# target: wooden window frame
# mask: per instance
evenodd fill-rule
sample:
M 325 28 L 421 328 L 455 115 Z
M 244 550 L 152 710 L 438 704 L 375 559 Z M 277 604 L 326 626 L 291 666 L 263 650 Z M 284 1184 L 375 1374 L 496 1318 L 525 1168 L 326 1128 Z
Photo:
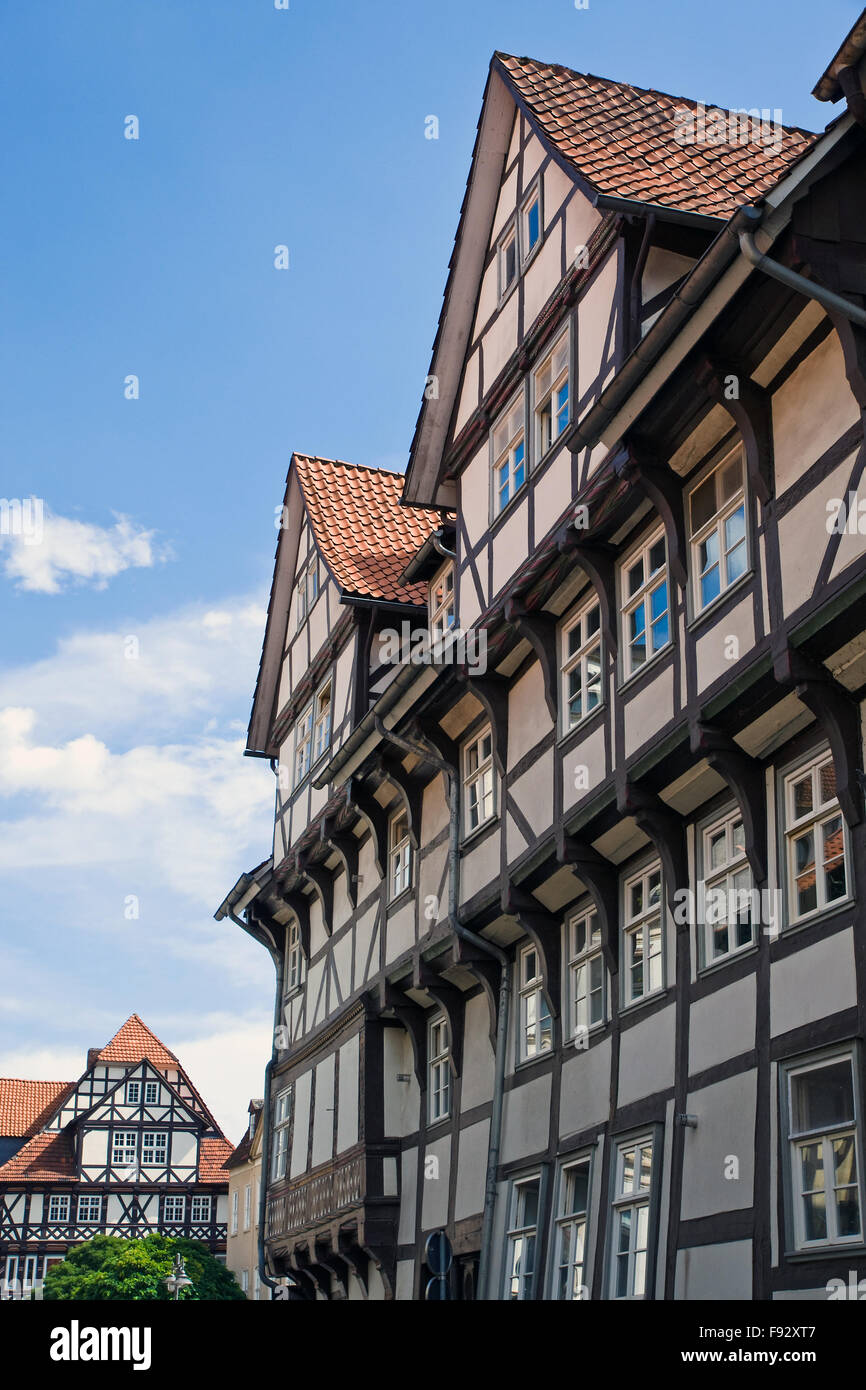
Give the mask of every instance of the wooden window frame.
M 689 551 L 692 580 L 691 591 L 692 609 L 695 619 L 707 612 L 749 572 L 751 564 L 751 548 L 749 532 L 749 500 L 744 451 L 738 444 L 714 464 L 688 488 L 686 499 L 686 517 L 689 533 Z M 697 494 L 713 480 L 716 501 L 721 476 L 734 460 L 739 461 L 740 479 L 738 488 L 699 526 L 695 526 L 693 518 L 693 501 Z M 702 572 L 700 565 L 700 546 L 714 534 L 718 551 L 717 561 Z M 704 602 L 701 590 L 702 576 L 717 566 L 719 571 L 720 590 Z M 725 528 L 727 523 L 741 508 L 743 513 L 743 533 L 732 546 L 726 544 Z M 742 570 L 731 579 L 728 575 L 728 557 L 744 545 L 745 559 Z
M 631 1007 L 662 993 L 665 989 L 666 967 L 666 913 L 662 867 L 659 858 L 654 858 L 642 866 L 623 875 L 623 898 L 620 933 L 621 963 L 621 1003 L 623 1008 Z M 640 994 L 631 994 L 632 971 L 634 963 L 629 964 L 630 939 L 640 931 L 642 939 L 642 981 L 644 986 Z M 632 914 L 629 908 L 631 888 L 640 881 L 643 885 L 644 896 L 648 899 L 650 888 L 649 880 L 658 875 L 658 901 Z M 648 962 L 657 958 L 660 960 L 660 984 L 653 988 L 647 988 Z M 657 922 L 660 935 L 660 950 L 653 954 L 647 949 L 651 944 L 651 930 Z
M 463 792 L 463 840 L 467 839 L 495 820 L 498 813 L 498 781 L 493 756 L 493 733 L 491 724 L 485 724 L 464 744 L 461 755 Z M 473 791 L 476 795 L 475 808 L 479 814 L 475 825 L 470 825 Z M 477 767 L 470 772 L 468 766 L 473 749 L 479 753 Z M 485 740 L 489 740 L 489 753 L 480 756 Z M 488 803 L 490 808 L 486 814 L 481 814 Z
M 700 859 L 700 876 L 705 892 L 705 909 L 710 906 L 710 894 L 720 889 L 729 895 L 735 892 L 749 891 L 750 899 L 754 886 L 754 879 L 745 848 L 745 837 L 742 814 L 736 805 L 730 805 L 721 812 L 699 824 L 697 831 Z M 730 942 L 737 924 L 705 921 L 696 923 L 699 941 L 699 964 L 704 971 L 729 961 L 755 946 L 757 923 L 750 914 L 750 934 L 748 940 L 732 946 Z M 712 866 L 711 839 L 724 832 L 726 858 L 722 865 Z M 725 951 L 715 953 L 714 948 L 714 929 L 727 926 L 729 944 Z M 743 831 L 742 849 L 737 849 L 735 829 L 738 824 Z M 749 887 L 736 881 L 746 875 Z
M 657 1219 L 660 1183 L 660 1144 L 656 1126 L 614 1139 L 611 1167 L 611 1188 L 607 1296 L 612 1301 L 643 1301 L 653 1297 L 657 1236 Z M 625 1186 L 625 1154 L 635 1153 L 634 1170 L 638 1185 L 629 1191 Z M 620 1218 L 627 1210 L 631 1214 L 628 1249 L 620 1250 Z M 649 1183 L 645 1188 L 640 1185 L 642 1160 L 638 1157 L 648 1148 L 650 1156 Z M 617 1293 L 620 1255 L 627 1255 L 626 1277 L 627 1293 Z M 644 1255 L 643 1286 L 640 1292 L 636 1292 L 637 1257 L 640 1253 Z M 645 1212 L 644 1245 L 640 1244 L 640 1212 Z
M 605 1026 L 608 1018 L 608 980 L 602 945 L 602 927 L 597 909 L 590 904 L 571 914 L 566 921 L 566 943 L 567 965 L 566 980 L 569 1039 L 573 1041 Z M 597 989 L 592 987 L 591 967 L 597 960 L 600 964 L 601 974 L 601 1016 L 593 1021 L 591 1015 L 591 1000 Z M 580 970 L 585 971 L 585 990 L 586 1020 L 582 1023 L 578 1016 L 578 998 L 575 986 L 575 978 Z M 577 930 L 582 924 L 585 928 L 585 945 L 579 951 L 576 946 Z
M 860 1049 L 856 1042 L 828 1048 L 807 1056 L 802 1056 L 780 1063 L 780 1098 L 783 1159 L 786 1235 L 791 1253 L 802 1254 L 849 1250 L 859 1251 L 865 1248 L 864 1217 L 866 1193 L 863 1171 L 864 1139 L 861 1100 Z M 799 1151 L 805 1142 L 821 1144 L 821 1170 L 825 1187 L 809 1191 L 827 1191 L 826 1145 L 847 1137 L 853 1137 L 856 1182 L 845 1186 L 856 1186 L 860 1229 L 856 1235 L 840 1236 L 836 1228 L 836 1203 L 825 1203 L 827 1238 L 808 1240 L 805 1234 L 802 1198 L 808 1194 L 799 1186 L 802 1174 Z M 852 1120 L 809 1130 L 794 1130 L 793 1082 L 796 1077 L 822 1070 L 840 1062 L 848 1062 L 850 1069 L 854 1115 Z
M 517 1054 L 518 1064 L 534 1061 L 552 1052 L 554 1041 L 553 1021 L 549 1005 L 544 992 L 538 949 L 532 941 L 522 944 L 517 953 L 518 1021 Z M 531 956 L 535 956 L 536 968 L 531 976 L 527 975 L 526 966 Z M 535 1031 L 534 1051 L 529 1051 L 528 1034 L 531 1026 Z M 549 1035 L 548 1046 L 540 1046 L 546 1029 Z
M 567 431 L 572 419 L 573 374 L 570 324 L 567 324 L 531 371 L 533 437 L 532 442 L 532 468 L 537 467 L 556 447 L 562 437 Z M 538 377 L 550 363 L 550 385 L 539 394 Z M 565 402 L 553 409 L 555 393 L 564 385 L 566 389 Z M 545 444 L 544 439 L 544 412 L 550 407 L 549 427 L 550 435 Z M 564 347 L 565 363 L 554 373 L 556 356 Z M 558 424 L 564 408 L 566 417 L 564 423 Z
M 529 453 L 527 444 L 526 397 L 525 382 L 520 387 L 492 425 L 489 435 L 491 491 L 490 509 L 491 515 L 491 525 L 508 511 L 514 502 L 525 490 L 529 475 Z M 503 500 L 503 487 L 499 478 L 500 470 L 508 464 L 507 495 Z M 506 430 L 504 447 L 496 448 L 496 437 L 500 430 Z M 512 432 L 505 428 L 512 423 L 512 417 L 519 418 L 520 423 Z
M 604 646 L 601 629 L 601 612 L 599 600 L 593 591 L 590 596 L 584 595 L 576 609 L 563 620 L 560 629 L 560 718 L 561 736 L 565 737 L 582 724 L 605 704 L 604 677 Z M 580 670 L 581 686 L 581 707 L 584 712 L 578 720 L 570 722 L 570 678 L 576 670 Z M 599 680 L 598 703 L 589 710 L 586 706 L 591 684 L 588 665 L 589 659 L 598 652 Z M 574 653 L 568 653 L 569 636 L 576 628 L 580 628 L 580 645 Z M 587 620 L 596 615 L 597 625 L 589 632 Z
M 624 557 L 619 566 L 622 681 L 626 683 L 648 668 L 652 662 L 673 644 L 673 628 L 672 593 L 667 539 L 664 526 L 660 524 L 650 531 L 643 540 Z M 632 664 L 631 617 L 639 608 L 643 608 L 645 647 L 646 655 L 642 662 Z M 651 651 L 652 627 L 663 618 L 667 621 L 667 639 Z M 640 561 L 643 565 L 644 577 L 633 593 L 627 593 L 629 574 Z M 651 553 L 661 540 L 664 546 L 664 563 L 660 568 L 650 571 Z M 665 590 L 665 607 L 654 619 L 652 613 L 652 598 L 663 586 Z
M 429 590 L 430 634 L 432 642 L 444 640 L 456 625 L 456 602 L 455 569 L 453 560 L 447 560 L 440 568 L 430 582 Z M 437 601 L 437 591 L 440 587 L 442 591 L 441 596 Z M 450 578 L 450 589 L 448 584 Z
M 798 926 L 843 907 L 852 900 L 852 860 L 848 828 L 837 797 L 818 804 L 817 796 L 820 792 L 820 772 L 827 765 L 832 766 L 835 780 L 835 767 L 831 752 L 826 747 L 813 752 L 782 772 L 781 787 L 783 830 L 781 853 L 783 857 L 783 877 L 787 902 L 787 926 Z M 824 845 L 824 826 L 838 819 L 842 846 L 841 860 L 845 876 L 845 893 L 839 897 L 827 899 L 825 874 L 827 865 L 840 856 L 823 857 L 819 864 L 817 848 L 819 837 Z M 802 913 L 797 911 L 796 843 L 805 835 L 812 833 L 815 874 L 816 906 Z M 798 817 L 794 814 L 793 788 L 811 774 L 812 810 Z
M 443 1012 L 437 1012 L 428 1025 L 428 1074 L 429 1122 L 433 1124 L 451 1117 L 451 1048 L 450 1031 L 447 1019 Z

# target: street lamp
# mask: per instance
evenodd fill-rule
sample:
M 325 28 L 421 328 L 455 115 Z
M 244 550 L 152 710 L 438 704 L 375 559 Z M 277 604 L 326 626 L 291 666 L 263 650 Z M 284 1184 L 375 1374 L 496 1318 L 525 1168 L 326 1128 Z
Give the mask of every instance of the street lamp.
M 168 1291 L 174 1294 L 174 1300 L 178 1302 L 180 1290 L 192 1284 L 192 1280 L 187 1276 L 182 1257 L 178 1252 L 174 1259 L 172 1274 L 163 1279 Z

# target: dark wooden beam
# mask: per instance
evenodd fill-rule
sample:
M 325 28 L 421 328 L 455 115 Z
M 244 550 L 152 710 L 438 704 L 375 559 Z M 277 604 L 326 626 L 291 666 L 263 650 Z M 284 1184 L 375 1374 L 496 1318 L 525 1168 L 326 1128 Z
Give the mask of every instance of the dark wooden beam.
M 759 762 L 750 756 L 728 735 L 714 726 L 697 721 L 692 724 L 690 735 L 692 752 L 701 757 L 725 780 L 736 799 L 743 821 L 746 853 L 757 884 L 766 882 L 768 873 L 767 852 L 767 819 L 764 771 Z
M 554 725 L 558 722 L 558 693 L 559 673 L 557 631 L 558 621 L 553 615 L 540 610 L 530 611 L 519 599 L 509 598 L 505 606 L 505 617 L 518 636 L 529 643 L 541 667 L 544 686 L 545 701 Z
M 445 1015 L 448 1022 L 450 1053 L 453 1072 L 458 1077 L 462 1071 L 464 1036 L 465 1002 L 463 992 L 419 959 L 415 963 L 413 974 L 413 987 L 428 993 Z
M 681 915 L 687 920 L 677 924 L 677 930 L 686 930 L 688 923 L 687 914 L 677 913 L 677 891 L 689 887 L 684 825 L 681 816 L 663 803 L 658 795 L 625 777 L 618 786 L 617 803 L 619 813 L 624 816 L 631 816 L 654 845 L 662 864 L 666 898 L 669 909 L 676 922 Z
M 697 366 L 697 378 L 711 399 L 727 411 L 736 425 L 743 442 L 750 486 L 762 504 L 766 504 L 774 494 L 773 436 L 771 398 L 767 391 L 752 381 L 746 369 L 733 365 L 727 368 L 715 360 L 704 358 Z M 736 384 L 728 384 L 733 376 Z
M 642 489 L 663 522 L 667 540 L 668 564 L 670 575 L 678 587 L 685 588 L 688 581 L 687 546 L 684 513 L 682 482 L 667 466 L 660 463 L 646 441 L 636 437 L 629 439 L 625 453 L 614 462 L 615 471 Z
M 861 759 L 860 719 L 858 705 L 821 662 L 812 659 L 804 650 L 787 645 L 774 654 L 774 676 L 779 683 L 794 690 L 797 697 L 811 712 L 830 745 L 836 774 L 838 800 L 846 822 L 852 827 L 861 823 L 863 808 L 863 793 L 858 775 Z
M 353 911 L 357 906 L 358 861 L 359 855 L 358 839 L 349 831 L 340 832 L 335 829 L 334 819 L 325 819 L 321 827 L 321 842 L 339 855 L 345 871 L 347 896 Z
M 542 972 L 542 983 L 552 1017 L 558 1021 L 560 1017 L 561 988 L 562 926 L 561 919 L 543 907 L 533 895 L 507 881 L 503 888 L 501 902 L 503 912 L 514 917 L 530 938 L 538 953 Z
M 508 695 L 508 681 L 503 677 L 495 675 L 474 676 L 465 671 L 461 671 L 458 678 L 483 706 L 491 725 L 494 761 L 501 776 L 505 777 L 507 769 Z
M 388 818 L 386 812 L 367 787 L 358 779 L 352 778 L 349 786 L 348 801 L 367 822 L 370 827 L 373 840 L 375 863 L 379 876 L 384 879 L 387 873 L 388 835 Z
M 591 846 L 568 834 L 564 830 L 557 833 L 556 856 L 559 863 L 570 868 L 586 886 L 592 898 L 601 923 L 603 952 L 608 970 L 611 975 L 616 975 L 619 967 L 619 922 L 618 877 L 615 867 Z

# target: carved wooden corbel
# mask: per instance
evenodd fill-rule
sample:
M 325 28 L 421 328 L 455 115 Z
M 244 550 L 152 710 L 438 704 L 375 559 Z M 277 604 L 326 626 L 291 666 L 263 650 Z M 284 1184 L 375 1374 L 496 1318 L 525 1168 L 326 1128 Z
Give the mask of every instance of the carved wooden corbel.
M 692 724 L 690 735 L 691 751 L 704 759 L 725 781 L 735 797 L 742 817 L 746 852 L 756 883 L 766 883 L 768 870 L 767 859 L 767 821 L 764 771 L 759 763 L 736 744 L 730 736 L 711 725 L 696 721 Z
M 614 547 L 601 542 L 578 542 L 577 553 L 578 561 L 588 576 L 599 600 L 601 630 L 607 648 L 615 657 L 618 650 L 617 609 L 616 592 L 616 552 Z
M 347 896 L 352 909 L 356 909 L 358 897 L 358 858 L 359 854 L 357 838 L 350 832 L 335 830 L 334 820 L 324 820 L 321 827 L 321 840 L 324 845 L 337 853 L 343 865 L 346 881 Z
M 368 1274 L 370 1258 L 366 1251 L 358 1244 L 357 1226 L 353 1224 L 349 1229 L 339 1228 L 338 1233 L 338 1252 L 340 1256 L 354 1273 L 366 1299 L 368 1295 Z
M 311 863 L 308 852 L 298 856 L 298 873 L 312 884 L 319 898 L 321 906 L 324 929 L 327 935 L 331 935 L 333 923 L 333 880 L 330 872 L 324 865 Z
M 792 687 L 797 697 L 811 712 L 829 742 L 836 774 L 838 802 L 846 821 L 852 828 L 862 820 L 862 793 L 858 771 L 861 755 L 860 723 L 858 707 L 846 689 L 838 682 L 821 662 L 813 659 L 804 651 L 787 645 L 774 655 L 774 678 L 782 685 Z
M 697 378 L 711 399 L 728 412 L 737 427 L 743 442 L 750 487 L 763 505 L 773 497 L 774 483 L 772 413 L 770 395 L 766 390 L 753 381 L 745 370 L 734 367 L 726 369 L 716 361 L 705 357 L 697 368 Z M 730 398 L 724 383 L 732 376 L 736 378 L 736 397 Z
M 558 717 L 558 692 L 559 670 L 557 647 L 557 619 L 551 614 L 539 610 L 529 611 L 519 599 L 509 598 L 505 606 L 505 618 L 519 636 L 529 642 L 541 667 L 544 685 L 545 700 L 552 720 L 556 724 Z
M 455 962 L 471 972 L 481 985 L 488 1005 L 489 1021 L 489 1037 L 494 1053 L 496 1046 L 498 1015 L 500 999 L 501 967 L 495 959 L 476 946 L 462 938 L 456 938 L 454 950 Z
M 426 1090 L 427 1021 L 426 1011 L 414 1001 L 407 997 L 403 991 L 384 980 L 381 985 L 381 998 L 383 1008 L 391 1011 L 409 1036 L 413 1054 L 413 1068 L 419 1087 L 422 1091 Z
M 462 1068 L 464 1032 L 465 1002 L 463 992 L 432 969 L 423 961 L 418 960 L 415 964 L 413 976 L 413 987 L 427 993 L 445 1014 L 449 1031 L 449 1047 L 452 1069 L 456 1077 L 461 1074 Z
M 677 921 L 677 891 L 688 888 L 689 884 L 684 825 L 681 816 L 663 803 L 658 796 L 626 778 L 618 790 L 617 802 L 620 815 L 633 817 L 637 825 L 652 842 L 661 860 L 668 908 Z M 685 929 L 686 923 L 678 924 L 678 929 Z
M 663 522 L 667 541 L 668 564 L 671 577 L 680 588 L 687 586 L 687 549 L 682 482 L 669 468 L 660 464 L 644 441 L 630 440 L 624 455 L 614 461 L 614 470 L 620 476 L 624 476 L 641 488 Z
M 402 804 L 407 814 L 410 842 L 416 853 L 420 846 L 420 838 L 424 784 L 414 773 L 406 770 L 400 758 L 383 751 L 376 762 L 375 769 L 381 777 L 388 780 L 397 790 Z
M 498 675 L 475 676 L 461 669 L 459 679 L 483 706 L 491 725 L 494 760 L 498 771 L 504 778 L 507 770 L 508 694 L 508 683 L 506 679 Z
M 533 895 L 507 882 L 502 891 L 501 903 L 503 912 L 514 917 L 533 942 L 538 954 L 544 992 L 553 1018 L 558 1019 L 560 1014 L 561 990 L 562 923 L 560 918 L 547 910 Z
M 301 889 L 297 888 L 289 891 L 283 891 L 281 896 L 286 905 L 294 915 L 298 923 L 301 948 L 305 958 L 309 961 L 310 951 L 310 907 L 309 900 Z
M 362 782 L 353 778 L 349 787 L 348 801 L 367 822 L 371 831 L 374 849 L 375 864 L 380 878 L 386 878 L 388 846 L 388 818 L 385 810 Z
M 615 867 L 591 846 L 562 831 L 557 835 L 556 854 L 558 863 L 569 866 L 588 889 L 593 899 L 602 927 L 602 948 L 608 970 L 612 975 L 617 973 L 619 965 L 619 944 L 618 877 Z

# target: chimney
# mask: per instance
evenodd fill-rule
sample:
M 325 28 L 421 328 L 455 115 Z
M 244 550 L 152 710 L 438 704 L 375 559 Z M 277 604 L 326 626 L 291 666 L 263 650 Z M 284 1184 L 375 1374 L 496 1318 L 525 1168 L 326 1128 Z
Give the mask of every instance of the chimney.
M 87 1068 L 90 1069 L 97 1061 L 102 1048 L 97 1047 L 95 1048 L 89 1048 L 87 1056 Z

